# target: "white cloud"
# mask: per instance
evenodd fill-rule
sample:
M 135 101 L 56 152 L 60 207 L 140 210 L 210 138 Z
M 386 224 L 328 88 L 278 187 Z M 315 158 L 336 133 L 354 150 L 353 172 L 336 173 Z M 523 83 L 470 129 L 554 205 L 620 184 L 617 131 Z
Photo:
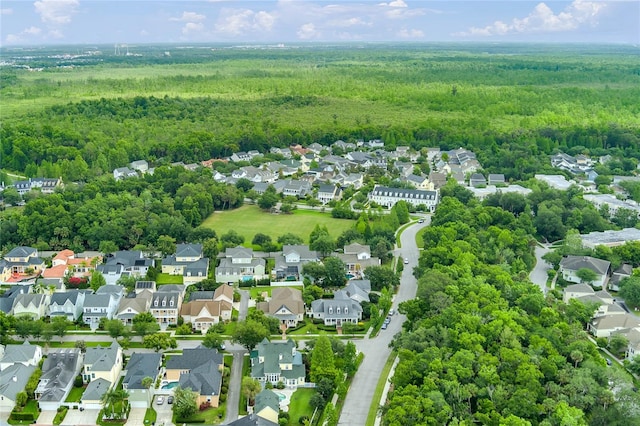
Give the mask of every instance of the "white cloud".
M 206 16 L 195 12 L 190 12 L 184 11 L 181 17 L 173 17 L 168 20 L 172 21 L 187 22 L 191 23 L 196 22 L 200 22 L 206 19 Z
M 394 0 L 394 1 L 387 3 L 381 3 L 378 5 L 382 6 L 386 6 L 400 8 L 406 8 L 409 6 L 402 0 Z
M 37 14 L 39 14 L 42 22 L 52 25 L 62 25 L 70 23 L 72 17 L 76 12 L 76 10 L 79 5 L 79 0 L 41 0 L 35 2 L 34 6 Z
M 597 26 L 599 14 L 606 8 L 606 4 L 602 2 L 598 2 L 579 0 L 574 0 L 571 4 L 558 14 L 556 14 L 544 3 L 539 3 L 529 15 L 523 18 L 514 18 L 509 24 L 501 21 L 496 21 L 492 24 L 482 28 L 476 27 L 472 27 L 466 32 L 454 34 L 460 36 L 488 36 L 529 33 L 560 32 L 573 30 L 585 25 Z
M 0 15 L 9 15 L 13 14 L 13 9 L 9 8 L 0 8 Z
M 415 29 L 401 29 L 397 34 L 398 37 L 406 39 L 416 39 L 423 38 L 425 33 L 421 30 Z
M 239 35 L 243 35 L 249 32 L 261 32 L 270 31 L 276 20 L 276 15 L 265 11 L 254 12 L 248 9 L 237 10 L 239 9 L 226 9 L 221 11 L 220 17 L 215 27 L 216 32 L 234 36 Z
M 60 39 L 64 37 L 63 33 L 60 30 L 56 29 L 52 29 L 47 33 L 48 38 L 53 38 Z
M 308 40 L 320 37 L 321 33 L 318 31 L 313 23 L 306 23 L 301 26 L 297 32 L 298 38 L 302 40 Z
M 41 29 L 37 27 L 32 26 L 22 31 L 23 34 L 28 35 L 36 35 L 40 34 L 42 30 Z
M 352 18 L 336 19 L 332 20 L 328 22 L 329 26 L 346 28 L 344 27 L 354 27 L 358 26 L 371 27 L 373 23 L 364 20 L 358 17 L 350 17 Z
M 190 22 L 186 24 L 185 24 L 182 29 L 182 34 L 184 35 L 188 35 L 192 33 L 198 33 L 203 31 L 204 29 L 204 24 L 202 23 Z
M 42 29 L 34 26 L 26 28 L 17 34 L 8 34 L 5 39 L 7 44 L 15 44 L 24 42 L 37 36 L 42 33 Z

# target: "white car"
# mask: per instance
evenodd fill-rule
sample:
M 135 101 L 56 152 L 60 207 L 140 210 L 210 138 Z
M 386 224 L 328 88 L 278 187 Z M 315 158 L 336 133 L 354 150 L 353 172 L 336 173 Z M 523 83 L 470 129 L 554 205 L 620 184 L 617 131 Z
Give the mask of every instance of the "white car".
M 409 263 L 409 259 L 407 258 L 404 259 L 404 264 L 408 264 Z
M 162 405 L 164 402 L 164 397 L 162 396 L 158 396 L 156 402 L 157 405 Z

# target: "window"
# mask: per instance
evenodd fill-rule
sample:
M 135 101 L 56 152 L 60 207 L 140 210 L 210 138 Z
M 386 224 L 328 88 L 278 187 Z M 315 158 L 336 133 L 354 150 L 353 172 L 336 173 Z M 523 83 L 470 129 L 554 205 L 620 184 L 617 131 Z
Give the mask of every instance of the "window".
M 170 306 L 173 307 L 174 303 L 174 302 L 172 299 L 170 302 Z
M 158 305 L 158 301 L 156 301 L 158 300 L 154 301 L 154 306 L 157 307 Z
M 166 301 L 163 300 L 162 302 L 162 306 L 165 307 L 166 305 Z

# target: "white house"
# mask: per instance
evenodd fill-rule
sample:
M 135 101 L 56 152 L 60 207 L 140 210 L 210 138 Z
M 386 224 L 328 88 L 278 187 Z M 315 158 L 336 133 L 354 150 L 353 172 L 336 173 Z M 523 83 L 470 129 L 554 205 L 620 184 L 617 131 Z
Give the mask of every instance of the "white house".
M 370 201 L 375 202 L 376 204 L 390 208 L 394 206 L 398 201 L 403 200 L 414 206 L 425 205 L 427 209 L 432 212 L 434 211 L 438 202 L 438 191 L 419 190 L 415 189 L 391 188 L 376 185 L 368 197 Z
M 590 284 L 595 288 L 606 288 L 606 284 L 609 278 L 610 272 L 610 262 L 588 256 L 565 256 L 561 261 L 559 271 L 565 281 L 576 283 L 582 283 L 582 279 L 577 275 L 579 270 L 584 269 L 588 269 L 594 272 L 596 277 Z

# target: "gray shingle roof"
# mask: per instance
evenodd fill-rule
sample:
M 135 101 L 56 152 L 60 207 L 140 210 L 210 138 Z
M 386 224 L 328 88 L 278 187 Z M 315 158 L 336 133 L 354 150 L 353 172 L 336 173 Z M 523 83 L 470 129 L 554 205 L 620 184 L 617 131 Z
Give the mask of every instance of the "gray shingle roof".
M 48 402 L 61 402 L 65 395 L 65 390 L 69 384 L 75 377 L 79 370 L 80 366 L 81 354 L 79 349 L 75 348 L 68 348 L 66 349 L 59 349 L 55 351 L 50 351 L 42 366 L 42 374 L 37 390 L 40 389 L 41 383 L 46 388 L 41 393 L 40 401 Z
M 0 360 L 1 362 L 6 363 L 25 363 L 29 361 L 34 359 L 37 350 L 37 346 L 30 344 L 27 340 L 23 344 L 10 344 L 6 345 L 3 357 Z
M 95 347 L 87 348 L 85 355 L 84 364 L 87 365 L 91 365 L 91 371 L 110 371 L 116 363 L 118 354 L 118 350 L 120 346 L 117 342 L 113 342 L 109 347 L 103 347 L 99 346 Z
M 75 306 L 80 291 L 75 290 L 71 290 L 66 292 L 58 292 L 51 295 L 50 301 L 50 305 L 56 304 L 60 306 L 64 305 L 68 300 Z
M 259 412 L 268 407 L 273 409 L 276 413 L 279 412 L 279 398 L 277 394 L 271 390 L 265 389 L 256 395 L 255 400 L 254 412 Z
M 156 378 L 158 374 L 161 361 L 161 354 L 157 353 L 133 353 L 126 367 L 127 372 L 123 381 L 123 385 L 126 385 L 127 389 L 146 389 L 142 385 L 142 380 L 146 377 Z
M 92 401 L 101 400 L 103 396 L 109 389 L 111 385 L 111 382 L 107 380 L 102 378 L 98 378 L 98 379 L 91 381 L 87 386 L 81 398 L 82 401 Z
M 4 256 L 5 258 L 22 257 L 26 257 L 34 255 L 38 252 L 35 248 L 23 246 L 19 246 L 14 248 L 8 253 Z
M 566 256 L 561 260 L 560 265 L 562 268 L 572 270 L 578 270 L 584 268 L 588 268 L 601 275 L 606 274 L 610 267 L 610 262 L 605 260 L 595 258 L 588 256 Z
M 13 401 L 15 401 L 17 393 L 23 391 L 30 377 L 35 370 L 36 366 L 26 366 L 20 363 L 18 363 L 10 366 L 0 372 L 0 395 Z
M 223 362 L 223 356 L 215 349 L 211 349 L 200 347 L 196 348 L 190 349 L 184 349 L 182 355 L 173 356 L 166 362 L 166 369 L 181 369 L 181 370 L 194 368 L 194 367 L 206 364 L 208 361 L 212 360 L 220 366 Z
M 182 389 L 189 388 L 201 395 L 220 395 L 222 376 L 218 368 L 218 364 L 213 360 L 208 360 L 206 363 L 191 369 L 189 373 L 184 373 L 180 375 L 179 384 Z

